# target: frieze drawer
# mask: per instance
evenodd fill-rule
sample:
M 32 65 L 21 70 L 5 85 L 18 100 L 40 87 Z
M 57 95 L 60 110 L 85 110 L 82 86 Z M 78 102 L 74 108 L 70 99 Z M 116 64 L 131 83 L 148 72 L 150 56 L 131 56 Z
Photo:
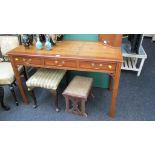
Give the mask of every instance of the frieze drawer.
M 60 59 L 45 59 L 45 65 L 50 66 L 64 67 L 77 68 L 77 61 L 76 60 L 72 60 Z
M 37 66 L 42 65 L 42 59 L 40 58 L 26 57 L 15 57 L 14 60 L 16 64 L 30 65 L 36 65 Z
M 109 65 L 109 63 L 95 62 L 91 61 L 93 62 L 87 61 L 83 61 L 79 62 L 79 67 L 85 69 L 101 70 L 114 71 L 115 69 L 115 64 L 114 63 L 110 63 Z

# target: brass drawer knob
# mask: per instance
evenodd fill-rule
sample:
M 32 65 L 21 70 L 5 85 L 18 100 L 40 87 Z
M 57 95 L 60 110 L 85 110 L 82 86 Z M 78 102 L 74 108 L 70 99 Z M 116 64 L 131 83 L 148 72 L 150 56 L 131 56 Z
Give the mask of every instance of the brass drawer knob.
M 62 60 L 62 64 L 65 64 L 64 60 L 63 62 Z
M 55 64 L 59 63 L 57 62 L 59 61 L 55 61 Z
M 17 61 L 20 59 L 16 58 L 14 59 Z
M 101 67 L 104 65 L 102 64 L 98 65 Z
M 32 60 L 33 59 L 28 59 L 28 62 L 31 62 Z
M 103 45 L 106 46 L 108 41 L 107 40 L 103 40 Z
M 23 59 L 24 63 L 26 60 L 24 57 Z
M 109 67 L 107 68 L 112 69 L 112 66 L 110 65 L 107 66 Z
M 95 66 L 95 64 L 93 63 L 90 65 Z

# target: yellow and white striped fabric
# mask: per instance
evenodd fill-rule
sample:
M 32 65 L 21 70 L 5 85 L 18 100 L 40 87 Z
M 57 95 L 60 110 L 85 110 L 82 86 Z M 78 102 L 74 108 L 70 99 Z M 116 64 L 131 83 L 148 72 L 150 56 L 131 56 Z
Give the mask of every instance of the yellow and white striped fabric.
M 28 88 L 28 90 L 30 90 L 35 87 L 39 87 L 53 90 L 56 90 L 59 84 L 64 76 L 66 72 L 65 70 L 54 69 L 50 69 L 40 68 L 42 69 L 38 69 L 38 71 L 31 76 L 26 83 L 26 84 Z

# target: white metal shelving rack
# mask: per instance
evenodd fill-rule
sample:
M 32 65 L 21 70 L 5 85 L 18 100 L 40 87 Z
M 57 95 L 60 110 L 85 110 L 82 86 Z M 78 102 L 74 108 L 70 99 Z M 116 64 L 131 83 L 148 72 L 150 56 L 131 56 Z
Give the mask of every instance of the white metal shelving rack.
M 137 72 L 137 76 L 140 76 L 141 72 L 142 69 L 145 61 L 147 57 L 147 54 L 146 54 L 144 49 L 143 48 L 141 44 L 139 51 L 139 54 L 131 54 L 127 52 L 125 46 L 127 45 L 123 44 L 122 45 L 122 49 L 123 61 L 121 69 L 124 70 L 136 71 Z M 141 62 L 138 62 L 139 61 Z

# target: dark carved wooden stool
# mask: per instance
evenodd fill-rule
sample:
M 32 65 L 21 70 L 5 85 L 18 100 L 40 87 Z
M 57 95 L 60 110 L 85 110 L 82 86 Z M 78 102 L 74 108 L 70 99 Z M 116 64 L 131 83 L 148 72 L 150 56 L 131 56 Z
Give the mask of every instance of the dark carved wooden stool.
M 91 91 L 93 80 L 92 78 L 77 76 L 74 77 L 74 78 L 69 84 L 65 90 L 64 89 L 63 96 L 65 97 L 66 105 L 66 110 L 64 111 L 80 115 L 88 117 L 87 116 L 87 115 L 85 111 L 85 104 L 89 95 L 91 94 L 92 96 L 92 91 Z M 70 105 L 70 101 L 72 102 L 72 106 Z

